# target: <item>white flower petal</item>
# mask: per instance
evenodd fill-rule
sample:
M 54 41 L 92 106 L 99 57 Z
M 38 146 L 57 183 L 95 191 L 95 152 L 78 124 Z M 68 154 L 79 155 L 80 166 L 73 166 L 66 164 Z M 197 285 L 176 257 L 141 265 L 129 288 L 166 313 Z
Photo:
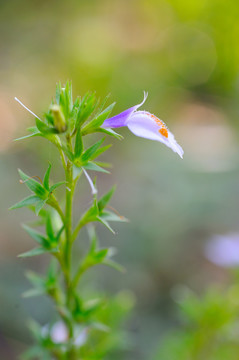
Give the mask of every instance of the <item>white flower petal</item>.
M 161 120 L 156 118 L 155 116 L 145 112 L 141 111 L 137 111 L 130 117 L 126 124 L 132 133 L 137 136 L 161 142 L 170 148 L 175 152 L 182 158 L 184 153 L 182 148 L 176 141 L 172 133 L 169 131 Z M 163 129 L 164 131 L 159 132 Z M 165 131 L 165 136 L 164 134 Z

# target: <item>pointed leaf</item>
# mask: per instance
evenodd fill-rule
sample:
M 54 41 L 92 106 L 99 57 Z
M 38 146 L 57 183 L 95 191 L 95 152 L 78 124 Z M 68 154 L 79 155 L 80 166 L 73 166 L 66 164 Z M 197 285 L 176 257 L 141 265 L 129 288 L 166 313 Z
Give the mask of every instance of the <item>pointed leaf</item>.
M 123 222 L 129 222 L 129 220 L 123 216 L 116 214 L 110 211 L 102 211 L 100 215 L 102 219 L 106 221 Z
M 38 217 L 39 213 L 46 203 L 47 199 L 43 200 L 41 200 L 36 204 L 35 208 L 35 212 Z
M 116 103 L 113 103 L 110 105 L 95 118 L 88 123 L 82 130 L 82 135 L 86 135 L 87 134 L 95 131 L 95 129 L 99 128 L 103 123 L 109 116 L 115 104 Z
M 113 130 L 110 128 L 98 128 L 94 130 L 97 132 L 101 132 L 114 137 L 119 140 L 122 140 L 123 138 L 123 136 L 117 133 Z
M 86 165 L 83 166 L 86 170 L 90 170 L 99 172 L 108 173 L 110 172 L 106 170 L 95 163 L 91 161 L 89 161 Z
M 88 227 L 88 233 L 91 240 L 91 245 L 89 253 L 90 251 L 90 253 L 94 253 L 97 247 L 97 243 L 98 243 L 96 234 L 94 226 L 90 225 Z
M 90 147 L 82 154 L 81 159 L 82 163 L 86 162 L 93 157 L 95 153 L 102 144 L 104 142 L 105 138 L 103 138 L 97 142 L 92 146 Z
M 27 252 L 23 253 L 17 256 L 20 257 L 30 257 L 40 255 L 46 253 L 56 253 L 60 251 L 56 248 L 52 249 L 49 250 L 41 247 L 37 248 L 35 248 Z
M 94 261 L 98 263 L 102 262 L 103 259 L 107 256 L 108 250 L 109 249 L 102 249 L 100 250 L 95 253 L 94 252 L 93 258 L 94 256 Z
M 59 106 L 60 102 L 60 96 L 62 85 L 61 87 L 61 82 L 59 81 L 56 85 L 56 94 L 55 96 L 56 102 Z
M 49 191 L 49 179 L 51 168 L 52 166 L 50 162 L 49 165 L 44 177 L 43 181 L 43 185 L 45 188 L 46 189 Z
M 74 155 L 66 146 L 62 145 L 62 149 L 66 155 L 69 159 L 69 160 L 74 161 Z
M 35 137 L 40 135 L 40 134 L 39 130 L 38 132 L 26 135 L 19 138 L 14 139 L 14 141 L 20 141 L 28 138 Z
M 108 144 L 110 145 L 107 145 L 98 149 L 90 158 L 92 160 L 96 158 L 109 149 L 112 145 L 113 144 Z
M 67 183 L 65 182 L 67 181 L 63 181 L 56 183 L 50 187 L 49 192 L 51 193 L 55 190 L 60 186 Z
M 19 202 L 9 208 L 9 210 L 11 210 L 19 208 L 25 207 L 36 204 L 38 202 L 41 200 L 38 196 L 34 195 L 32 195 L 30 196 L 25 198 Z
M 108 223 L 108 222 L 99 216 L 97 216 L 97 220 L 105 226 L 115 235 L 115 232 Z
M 75 158 L 79 158 L 82 153 L 83 149 L 83 145 L 81 133 L 81 128 L 79 127 L 76 133 L 75 144 L 75 150 L 74 152 Z
M 41 120 L 40 121 L 37 117 L 36 120 L 36 125 L 39 131 L 44 134 L 56 134 L 58 133 L 57 129 L 56 129 L 52 127 L 50 127 Z
M 44 289 L 37 288 L 33 288 L 31 289 L 30 289 L 24 292 L 22 295 L 23 298 L 28 298 L 33 297 L 40 296 L 45 293 Z
M 43 234 L 42 234 L 37 231 L 36 231 L 33 229 L 24 224 L 22 226 L 27 233 L 36 241 L 41 245 L 43 246 L 47 240 L 46 239 Z
M 87 93 L 83 98 L 81 102 L 80 103 L 77 115 L 76 125 L 76 129 L 78 129 L 87 119 L 92 113 L 94 111 L 96 104 L 95 94 L 93 94 Z
M 51 216 L 49 213 L 46 219 L 46 232 L 48 236 L 49 239 L 52 240 L 55 238 L 54 235 L 54 231 L 52 225 Z
M 100 200 L 98 202 L 98 206 L 100 213 L 103 210 L 110 200 L 116 189 L 116 186 L 113 186 L 106 194 L 102 196 Z
M 82 168 L 75 165 L 73 165 L 73 178 L 74 180 L 79 177 L 80 177 L 80 176 L 82 173 Z
M 21 178 L 29 189 L 34 192 L 40 197 L 43 198 L 47 196 L 47 192 L 43 187 L 41 184 L 31 177 L 30 177 L 23 172 L 20 169 L 18 170 Z
M 61 235 L 64 229 L 64 224 L 58 232 L 55 239 L 57 243 L 59 242 L 60 238 Z
M 105 266 L 109 266 L 122 273 L 125 273 L 126 271 L 126 269 L 122 266 L 119 264 L 111 260 L 106 258 L 106 259 L 103 260 L 102 264 L 107 265 Z

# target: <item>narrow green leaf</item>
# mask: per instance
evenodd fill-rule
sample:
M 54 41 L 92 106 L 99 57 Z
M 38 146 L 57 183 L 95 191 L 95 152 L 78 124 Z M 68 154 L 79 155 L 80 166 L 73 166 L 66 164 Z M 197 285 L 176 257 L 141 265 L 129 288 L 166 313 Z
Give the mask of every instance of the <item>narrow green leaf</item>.
M 93 258 L 94 256 L 94 261 L 98 263 L 102 262 L 105 257 L 107 256 L 108 250 L 109 249 L 102 249 L 100 250 L 95 253 L 94 252 Z
M 49 192 L 51 193 L 55 190 L 60 186 L 67 183 L 65 182 L 67 181 L 63 181 L 56 183 L 50 187 Z
M 81 159 L 82 163 L 86 162 L 92 158 L 104 141 L 106 139 L 104 138 L 103 138 L 90 147 L 82 154 Z
M 56 134 L 58 133 L 57 129 L 56 129 L 52 127 L 50 127 L 41 120 L 40 121 L 37 117 L 36 119 L 36 125 L 38 129 L 43 135 L 46 134 Z
M 73 178 L 74 180 L 79 177 L 80 177 L 80 176 L 82 173 L 82 168 L 77 166 L 74 164 L 73 167 Z
M 20 169 L 18 170 L 21 178 L 29 189 L 35 193 L 40 197 L 42 198 L 46 198 L 47 194 L 47 192 L 43 187 L 41 184 L 31 177 L 30 177 L 23 172 Z
M 89 225 L 87 229 L 88 230 L 88 234 L 90 238 L 91 242 L 90 253 L 94 253 L 97 247 L 97 243 L 98 243 L 96 234 L 95 229 L 93 225 Z
M 75 144 L 75 150 L 74 152 L 75 158 L 79 158 L 81 156 L 83 149 L 83 144 L 82 140 L 81 131 L 80 127 L 79 127 L 76 133 Z
M 74 160 L 74 155 L 66 146 L 62 145 L 62 149 L 66 155 L 69 159 L 70 160 L 73 162 Z
M 76 129 L 78 129 L 88 118 L 92 113 L 94 110 L 96 106 L 96 103 L 95 94 L 93 94 L 87 93 L 83 98 L 80 103 L 77 115 L 76 125 Z
M 108 222 L 99 216 L 97 216 L 97 220 L 104 225 L 104 226 L 108 228 L 108 230 L 110 230 L 115 236 L 115 232 L 108 223 Z
M 14 141 L 18 141 L 33 137 L 41 135 L 40 134 L 40 132 L 36 132 L 38 133 L 34 133 L 23 136 L 19 138 L 14 139 Z
M 31 250 L 26 252 L 19 255 L 17 256 L 20 257 L 30 257 L 40 255 L 45 253 L 49 251 L 41 247 L 38 248 L 35 248 Z
M 107 193 L 102 196 L 98 202 L 99 213 L 100 212 L 101 212 L 109 202 L 114 193 L 116 189 L 116 186 L 113 186 Z
M 47 199 L 43 199 L 45 200 L 41 200 L 36 204 L 35 208 L 35 212 L 38 217 L 39 213 L 46 203 Z
M 56 93 L 55 98 L 58 105 L 59 105 L 60 101 L 61 86 L 61 82 L 59 81 L 56 85 Z
M 43 185 L 45 188 L 45 189 L 49 191 L 49 179 L 51 168 L 52 166 L 50 162 L 49 161 L 49 165 L 44 177 L 43 181 Z
M 33 229 L 24 224 L 22 226 L 27 233 L 36 241 L 41 245 L 43 246 L 47 240 L 46 239 L 44 235 Z
M 110 163 L 98 161 L 94 161 L 94 165 L 95 164 L 99 166 L 105 168 L 105 167 L 108 168 L 112 168 L 112 164 Z
M 100 215 L 102 219 L 106 221 L 121 222 L 129 222 L 129 220 L 123 216 L 119 215 L 116 214 L 110 211 L 102 211 Z
M 60 237 L 64 229 L 64 224 L 58 232 L 55 239 L 56 243 L 58 243 L 60 239 Z
M 54 234 L 54 232 L 51 219 L 51 214 L 47 214 L 49 215 L 46 218 L 46 232 L 48 236 L 49 239 L 51 240 L 55 239 Z
M 30 196 L 25 198 L 19 202 L 9 208 L 9 210 L 17 209 L 20 208 L 25 207 L 36 204 L 38 202 L 41 200 L 38 196 L 34 195 L 30 195 Z
M 107 145 L 98 149 L 93 155 L 90 159 L 92 160 L 96 158 L 109 149 L 112 145 L 113 144 L 108 144 L 110 145 Z
M 97 221 L 97 218 L 99 213 L 97 203 L 98 202 L 94 201 L 93 205 L 83 214 L 80 220 L 80 223 L 83 224 L 83 225 L 93 221 Z
M 126 271 L 126 269 L 122 266 L 119 264 L 111 260 L 106 258 L 106 259 L 103 260 L 102 264 L 107 265 L 105 266 L 109 266 L 122 273 L 125 273 Z
M 20 257 L 30 257 L 40 255 L 46 253 L 56 253 L 60 251 L 56 248 L 52 249 L 49 250 L 41 247 L 37 248 L 35 248 L 27 252 L 23 253 L 17 256 Z
M 98 108 L 96 114 L 97 117 L 104 109 L 104 107 L 109 98 L 110 98 L 111 94 L 110 93 L 107 95 L 106 96 L 99 107 Z
M 99 128 L 103 123 L 109 116 L 115 104 L 116 103 L 114 103 L 110 105 L 95 118 L 88 123 L 82 130 L 82 135 L 86 135 L 87 134 L 95 131 L 95 129 Z
M 22 295 L 23 298 L 27 298 L 39 296 L 45 293 L 44 289 L 37 288 L 34 288 L 30 289 L 24 292 Z
M 90 161 L 88 163 L 83 166 L 86 170 L 90 170 L 99 172 L 108 173 L 110 172 L 106 170 L 95 163 Z
M 27 279 L 29 280 L 34 287 L 43 288 L 44 288 L 45 284 L 45 278 L 40 275 L 32 271 L 27 271 L 26 274 Z
M 104 128 L 98 127 L 100 128 L 95 129 L 95 132 L 99 132 L 104 133 L 108 135 L 112 136 L 119 140 L 122 140 L 123 138 L 123 136 L 117 133 L 113 130 L 110 128 Z

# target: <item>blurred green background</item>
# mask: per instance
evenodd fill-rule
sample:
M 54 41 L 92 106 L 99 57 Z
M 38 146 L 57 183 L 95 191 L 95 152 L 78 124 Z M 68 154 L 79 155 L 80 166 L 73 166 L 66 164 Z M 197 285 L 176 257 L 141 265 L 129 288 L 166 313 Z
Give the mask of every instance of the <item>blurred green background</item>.
M 72 79 L 74 95 L 81 95 L 90 89 L 102 98 L 111 93 L 110 102 L 116 101 L 115 114 L 142 101 L 144 89 L 150 93 L 144 108 L 165 121 L 185 151 L 184 161 L 162 144 L 136 137 L 126 129 L 119 129 L 126 139 L 116 142 L 106 158 L 114 164 L 110 175 L 100 175 L 98 180 L 101 193 L 114 183 L 118 185 L 112 204 L 130 220 L 129 224 L 117 224 L 117 237 L 98 227 L 102 241 L 118 248 L 117 260 L 127 268 L 126 276 L 109 269 L 91 273 L 92 278 L 97 276 L 96 287 L 114 294 L 123 289 L 131 290 L 136 300 L 135 308 L 127 324 L 131 339 L 131 348 L 120 358 L 129 359 L 149 359 L 154 355 L 167 331 L 180 327 L 174 290 L 183 285 L 199 293 L 214 283 L 228 283 L 230 276 L 227 270 L 210 263 L 205 256 L 205 245 L 214 234 L 239 233 L 239 128 L 238 124 L 239 60 L 239 24 L 238 19 L 239 5 L 237 1 L 209 0 L 131 0 L 57 0 L 47 1 L 1 0 L 0 5 L 0 176 L 1 196 L 0 222 L 1 228 L 0 251 L 0 349 L 1 359 L 15 359 L 30 341 L 26 320 L 31 316 L 44 324 L 51 315 L 51 305 L 47 299 L 22 299 L 20 294 L 30 286 L 24 276 L 25 269 L 30 268 L 41 271 L 48 261 L 43 257 L 31 260 L 17 259 L 17 254 L 29 249 L 33 244 L 20 226 L 21 222 L 32 218 L 30 211 L 8 212 L 8 207 L 27 195 L 26 190 L 18 181 L 17 167 L 29 174 L 42 176 L 49 160 L 55 160 L 55 154 L 50 145 L 40 139 L 13 144 L 13 139 L 26 133 L 25 128 L 33 124 L 34 119 L 13 100 L 15 95 L 40 116 L 47 109 L 55 90 L 56 81 Z M 74 205 L 84 208 L 90 200 L 90 192 L 86 182 L 82 187 L 83 203 Z M 53 171 L 60 163 L 56 159 Z

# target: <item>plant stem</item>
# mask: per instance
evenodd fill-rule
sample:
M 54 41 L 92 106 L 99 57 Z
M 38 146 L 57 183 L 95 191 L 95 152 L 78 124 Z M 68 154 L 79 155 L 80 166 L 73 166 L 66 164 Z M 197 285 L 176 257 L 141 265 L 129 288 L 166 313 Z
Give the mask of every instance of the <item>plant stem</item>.
M 65 170 L 66 178 L 66 194 L 65 217 L 65 245 L 63 250 L 64 252 L 64 271 L 66 291 L 66 308 L 71 312 L 70 306 L 71 306 L 72 293 L 71 280 L 71 268 L 72 246 L 72 209 L 74 189 L 75 188 L 73 178 L 73 164 L 68 158 Z M 71 320 L 66 323 L 68 328 L 69 344 L 68 355 L 67 359 L 71 360 L 75 360 L 74 337 L 74 326 Z M 72 144 L 70 134 L 67 137 L 67 145 L 70 151 L 72 151 Z

